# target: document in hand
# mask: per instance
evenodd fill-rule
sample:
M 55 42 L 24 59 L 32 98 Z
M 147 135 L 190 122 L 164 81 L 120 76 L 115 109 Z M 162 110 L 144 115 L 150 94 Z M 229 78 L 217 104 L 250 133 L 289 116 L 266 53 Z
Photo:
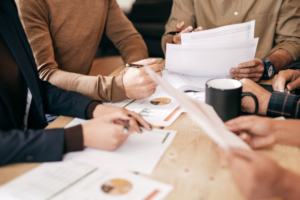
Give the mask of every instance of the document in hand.
M 192 76 L 224 77 L 229 76 L 231 68 L 236 68 L 239 64 L 253 60 L 255 56 L 258 43 L 258 38 L 254 39 L 255 20 L 250 22 L 241 24 L 233 25 L 192 33 L 188 33 L 182 34 L 182 45 L 172 44 L 167 44 L 166 55 L 166 64 L 165 69 L 169 70 L 169 71 Z
M 255 27 L 255 20 L 249 22 L 225 26 L 213 29 L 206 30 L 202 31 L 187 33 L 182 34 L 181 39 L 182 45 L 196 45 L 196 44 L 200 45 L 206 43 L 223 43 L 225 42 L 233 44 L 240 42 L 249 40 L 254 39 Z
M 172 186 L 140 176 L 126 172 L 119 171 L 115 171 L 105 168 L 100 168 L 83 162 L 73 161 L 69 161 L 67 162 L 47 163 L 43 164 L 27 173 L 0 187 L 0 199 L 3 200 L 82 200 L 93 200 L 97 199 L 106 200 L 130 200 L 134 199 L 139 200 L 143 200 L 147 199 L 152 200 L 159 200 L 164 199 L 173 188 Z
M 154 73 L 150 68 L 146 67 L 146 71 L 155 82 L 159 85 L 170 95 L 180 103 L 183 108 L 190 116 L 203 130 L 209 137 L 223 149 L 227 150 L 233 147 L 236 148 L 240 148 L 248 150 L 252 150 L 249 146 L 237 136 L 233 133 L 227 130 L 223 122 L 212 107 L 202 102 L 196 100 L 192 98 L 180 91 L 171 86 L 170 84 Z
M 164 130 L 158 129 L 153 129 L 152 131 L 148 131 L 142 128 L 143 132 L 142 134 L 136 133 L 131 134 L 124 143 L 116 150 L 111 152 L 102 150 L 98 150 L 90 148 L 86 148 L 83 152 L 79 152 L 69 153 L 64 157 L 64 161 L 67 160 L 77 160 L 85 163 L 89 163 L 93 165 L 110 167 L 111 168 L 128 170 L 148 174 L 152 174 L 156 166 L 176 135 L 177 131 Z M 85 120 L 75 118 L 73 121 L 68 124 L 65 128 L 88 122 Z
M 103 104 L 119 107 L 122 107 L 140 114 L 147 122 L 155 126 L 168 126 L 172 124 L 182 112 L 181 111 L 178 102 L 166 93 L 159 87 L 157 87 L 156 92 L 149 97 L 144 99 L 138 100 L 131 99 L 120 102 L 114 103 L 108 102 Z

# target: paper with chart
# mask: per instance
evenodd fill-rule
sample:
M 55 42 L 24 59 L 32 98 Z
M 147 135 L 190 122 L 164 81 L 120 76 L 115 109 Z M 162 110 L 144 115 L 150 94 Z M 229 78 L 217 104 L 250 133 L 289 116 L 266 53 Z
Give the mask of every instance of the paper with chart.
M 180 111 L 179 103 L 166 93 L 158 86 L 155 93 L 149 97 L 144 99 L 139 100 L 135 100 L 131 99 L 116 103 L 106 102 L 103 104 L 119 107 L 123 107 L 131 111 L 133 111 L 139 114 L 149 123 L 155 126 L 168 126 L 172 124 L 182 112 Z
M 127 172 L 115 171 L 105 168 L 100 168 L 86 163 L 75 161 L 69 161 L 67 162 L 45 163 L 8 183 L 0 187 L 0 199 L 7 200 L 93 200 L 97 199 L 106 200 L 133 200 L 131 199 L 142 200 L 148 199 L 151 200 L 160 200 L 166 197 L 173 187 L 169 185 Z
M 90 148 L 86 148 L 83 152 L 79 152 L 69 153 L 64 157 L 64 160 L 73 160 L 73 159 L 99 166 L 106 166 L 112 168 L 128 170 L 147 174 L 151 174 L 154 170 L 156 166 L 176 135 L 177 131 L 164 130 L 158 129 L 154 129 L 151 131 L 147 131 L 146 129 L 142 129 L 144 133 L 140 134 L 136 132 L 130 135 L 125 142 L 116 150 L 111 152 L 102 150 L 98 150 Z M 87 122 L 86 120 L 78 119 L 76 118 L 65 127 L 73 126 Z
M 185 33 L 181 35 L 181 41 L 182 45 L 191 45 L 207 43 L 222 43 L 226 42 L 231 43 L 236 43 L 249 40 L 254 39 L 255 27 L 255 20 L 249 22 L 225 26 L 213 29 L 196 32 L 189 33 Z
M 227 43 L 216 43 L 196 45 L 187 45 L 167 44 L 166 60 L 166 64 L 165 68 L 169 71 L 181 74 L 193 76 L 222 77 L 226 77 L 230 76 L 230 68 L 237 68 L 239 64 L 253 60 L 254 58 L 258 43 L 258 38 L 249 40 L 240 42 L 235 44 Z
M 226 150 L 232 147 L 237 148 L 243 148 L 241 149 L 252 150 L 249 146 L 237 136 L 233 133 L 227 130 L 223 122 L 212 107 L 200 101 L 195 100 L 187 95 L 171 86 L 170 84 L 157 75 L 148 67 L 146 67 L 146 71 L 155 82 L 159 85 L 170 95 L 177 100 L 190 116 L 203 130 L 210 138 L 222 148 Z

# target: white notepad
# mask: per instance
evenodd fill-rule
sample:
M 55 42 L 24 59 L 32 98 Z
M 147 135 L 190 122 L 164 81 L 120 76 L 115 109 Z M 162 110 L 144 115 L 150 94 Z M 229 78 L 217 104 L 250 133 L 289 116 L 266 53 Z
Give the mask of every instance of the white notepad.
M 153 129 L 152 131 L 148 131 L 142 128 L 143 132 L 144 133 L 140 134 L 136 132 L 130 135 L 125 142 L 116 150 L 111 152 L 102 150 L 98 150 L 90 148 L 86 148 L 83 152 L 79 152 L 69 153 L 65 155 L 64 160 L 76 160 L 98 166 L 104 166 L 112 168 L 119 169 L 128 170 L 147 174 L 151 174 L 154 170 L 156 166 L 167 149 L 170 145 L 176 135 L 177 131 L 164 130 L 158 129 Z M 66 128 L 87 122 L 86 120 L 78 119 L 76 118 L 66 126 Z

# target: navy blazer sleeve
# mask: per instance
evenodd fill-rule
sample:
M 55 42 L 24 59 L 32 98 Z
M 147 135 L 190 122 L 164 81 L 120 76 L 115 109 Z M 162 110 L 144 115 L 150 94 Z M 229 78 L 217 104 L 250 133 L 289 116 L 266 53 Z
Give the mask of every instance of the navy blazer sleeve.
M 63 153 L 64 149 L 64 129 L 58 129 L 46 130 L 40 129 L 42 130 L 26 130 L 28 131 L 14 130 L 4 131 L 0 130 L 0 166 L 6 164 L 20 162 L 45 162 L 58 161 L 62 160 Z
M 65 142 L 65 133 L 64 129 L 38 130 L 30 130 L 24 131 L 15 129 L 7 131 L 0 130 L 0 166 L 7 164 L 21 162 L 45 162 L 58 161 L 62 160 Z M 86 109 L 93 100 L 90 99 L 76 92 L 67 92 L 56 87 L 47 82 L 42 82 L 42 89 L 44 101 L 44 106 L 47 113 L 58 115 L 73 116 L 73 117 L 86 118 Z
M 93 100 L 86 97 L 76 92 L 70 91 L 65 91 L 54 86 L 48 82 L 42 81 L 42 89 L 44 100 L 45 105 L 44 103 L 45 110 L 47 114 L 60 115 L 76 117 L 80 118 L 85 119 L 87 118 L 86 114 L 86 110 L 88 106 Z

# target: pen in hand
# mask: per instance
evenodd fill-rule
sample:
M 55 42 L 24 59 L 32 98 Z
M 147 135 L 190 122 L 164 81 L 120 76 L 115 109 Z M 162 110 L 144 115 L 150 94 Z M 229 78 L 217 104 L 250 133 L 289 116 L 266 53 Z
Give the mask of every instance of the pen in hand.
M 128 63 L 127 62 L 125 66 L 127 67 L 136 68 L 141 68 L 146 66 L 148 65 L 143 65 Z M 163 71 L 167 69 L 162 69 L 164 70 L 160 70 Z
M 123 131 L 126 135 L 129 131 L 131 127 L 130 128 L 129 122 L 128 120 L 124 120 L 118 119 L 120 120 L 115 120 L 114 123 L 119 124 L 124 126 Z M 137 122 L 137 123 L 139 127 L 143 127 L 138 121 Z M 139 128 L 142 133 L 144 131 L 140 128 Z
M 176 35 L 182 32 L 180 31 L 171 31 L 166 34 L 171 35 Z M 192 31 L 189 33 L 193 32 L 195 31 Z

